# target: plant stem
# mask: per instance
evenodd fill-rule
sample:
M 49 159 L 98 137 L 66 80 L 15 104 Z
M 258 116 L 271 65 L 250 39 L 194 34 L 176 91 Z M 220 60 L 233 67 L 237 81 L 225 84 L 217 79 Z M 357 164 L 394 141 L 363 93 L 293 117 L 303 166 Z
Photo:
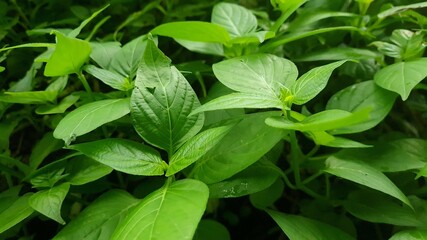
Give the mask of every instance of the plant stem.
M 82 83 L 86 91 L 90 96 L 91 99 L 94 100 L 95 100 L 93 94 L 91 93 L 93 93 L 86 79 L 80 70 L 77 74 L 78 78 Z
M 204 99 L 207 95 L 207 92 L 205 83 L 204 82 L 203 78 L 200 73 L 201 72 L 195 72 L 195 75 L 201 87 L 202 92 Z

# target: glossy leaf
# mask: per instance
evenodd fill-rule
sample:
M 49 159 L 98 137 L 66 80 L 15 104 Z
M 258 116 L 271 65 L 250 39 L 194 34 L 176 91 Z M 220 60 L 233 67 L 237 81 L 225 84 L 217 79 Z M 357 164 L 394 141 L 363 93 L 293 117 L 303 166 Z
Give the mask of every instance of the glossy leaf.
M 406 5 L 400 6 L 396 6 L 381 12 L 377 15 L 379 19 L 384 18 L 399 13 L 401 13 L 410 9 L 414 9 L 427 7 L 427 3 L 425 2 L 420 2 L 422 3 L 417 3 Z
M 332 133 L 337 134 L 342 134 L 359 132 L 367 130 L 372 128 L 381 122 L 388 114 L 391 110 L 397 95 L 391 92 L 378 87 L 373 81 L 365 81 L 365 82 L 354 84 L 334 94 L 329 100 L 326 106 L 326 109 L 339 109 L 352 112 L 360 110 L 369 106 L 372 110 L 370 113 L 370 118 L 357 124 L 352 125 L 348 127 L 333 130 Z
M 231 239 L 230 234 L 225 226 L 218 222 L 214 220 L 206 219 L 202 219 L 204 220 L 201 220 L 198 226 L 195 234 L 193 240 L 229 240 Z
M 390 65 L 380 70 L 375 74 L 374 79 L 375 83 L 381 87 L 386 89 L 397 93 L 401 96 L 402 100 L 406 100 L 413 88 L 425 78 L 427 77 L 427 68 L 424 67 L 427 65 L 427 57 L 418 59 L 406 62 L 401 62 Z
M 105 193 L 94 201 L 61 230 L 53 239 L 56 240 L 71 240 L 76 239 L 87 240 L 110 239 L 116 227 L 127 215 L 131 210 L 134 207 L 140 202 L 127 192 L 120 190 L 111 190 Z
M 225 95 L 217 98 L 204 104 L 191 113 L 193 114 L 208 111 L 223 109 L 246 108 L 277 108 L 282 109 L 283 105 L 279 98 L 272 98 L 268 96 L 262 94 L 242 93 L 230 93 L 232 94 Z
M 266 210 L 267 212 L 274 220 L 280 227 L 290 240 L 307 240 L 312 239 L 327 240 L 354 240 L 355 238 L 351 236 L 342 230 L 335 227 L 319 221 L 303 217 L 302 216 L 286 214 L 271 210 Z
M 248 115 L 233 127 L 227 135 L 218 144 L 199 160 L 196 163 L 190 174 L 191 177 L 198 179 L 208 184 L 219 182 L 230 177 L 246 168 L 258 160 L 278 143 L 284 134 L 284 132 L 268 126 L 264 124 L 265 118 L 272 116 L 279 115 L 279 112 L 266 112 L 256 114 Z
M 184 77 L 175 67 L 170 65 L 170 59 L 163 54 L 155 45 L 153 41 L 149 41 L 143 57 L 143 63 L 139 66 L 137 77 L 131 99 L 131 115 L 134 127 L 140 136 L 149 143 L 165 150 L 171 155 L 184 143 L 201 129 L 204 119 L 204 114 L 189 115 L 193 110 L 200 106 L 200 104 L 196 94 Z
M 213 65 L 213 70 L 215 75 L 221 83 L 233 90 L 244 93 L 259 95 L 264 95 L 269 98 L 275 98 L 280 99 L 282 89 L 291 87 L 298 75 L 298 71 L 295 65 L 289 60 L 272 55 L 266 54 L 255 54 L 222 61 Z
M 171 22 L 162 24 L 154 28 L 151 32 L 154 35 L 166 36 L 168 37 L 185 40 L 203 42 L 214 42 L 218 43 L 227 44 L 230 39 L 230 36 L 226 29 L 216 24 L 206 22 L 196 21 L 185 21 L 183 22 Z
M 341 151 L 337 154 L 340 158 L 351 159 L 351 160 L 362 161 L 370 165 L 383 172 L 400 172 L 417 169 L 424 167 L 427 154 L 427 141 L 420 139 L 411 139 L 401 139 L 390 141 L 376 143 L 372 148 L 362 149 L 349 149 Z
M 317 95 L 325 88 L 330 77 L 333 71 L 334 70 L 346 62 L 346 60 L 342 60 L 344 61 L 339 61 L 322 66 L 314 68 L 309 71 L 301 76 L 292 86 L 291 91 L 294 98 L 292 102 L 298 105 L 304 104 L 315 97 Z
M 168 183 L 160 189 L 152 193 L 143 199 L 141 203 L 136 206 L 117 228 L 112 238 L 114 240 L 123 239 L 132 239 L 149 240 L 153 239 L 172 240 L 178 239 L 183 240 L 192 240 L 198 224 L 205 210 L 209 194 L 207 186 L 199 181 L 191 179 L 185 179 L 172 183 Z
M 53 187 L 47 190 L 43 190 L 36 193 L 32 195 L 29 199 L 29 204 L 33 209 L 54 220 L 61 224 L 65 224 L 65 222 L 61 216 L 61 207 L 64 200 L 68 192 L 70 185 L 69 183 L 63 183 L 63 184 Z
M 147 145 L 123 139 L 103 139 L 91 142 L 78 144 L 69 146 L 70 149 L 76 150 L 101 163 L 111 167 L 116 170 L 130 174 L 150 176 L 157 175 L 164 175 L 164 165 L 159 153 L 154 149 Z
M 212 15 L 211 22 L 215 24 L 219 25 L 223 27 L 227 30 L 231 37 L 245 36 L 248 33 L 255 32 L 257 25 L 257 20 L 255 16 L 252 12 L 245 8 L 236 4 L 222 2 L 215 5 L 212 11 Z
M 220 182 L 209 185 L 210 198 L 228 198 L 239 197 L 247 195 L 258 192 L 267 188 L 273 184 L 279 176 L 279 173 L 266 164 L 264 164 L 257 162 L 244 170 L 236 174 L 230 178 Z
M 84 67 L 84 70 L 95 77 L 100 80 L 104 83 L 113 88 L 122 91 L 126 91 L 130 90 L 134 87 L 133 86 L 127 78 L 117 73 L 109 71 L 109 70 L 102 69 L 92 65 L 88 65 Z
M 12 204 L 2 211 L 0 213 L 0 233 L 4 232 L 5 231 L 19 223 L 26 218 L 31 215 L 34 211 L 30 206 L 28 203 L 29 198 L 31 197 L 32 193 L 28 193 L 24 195 L 23 195 Z
M 345 209 L 353 215 L 360 219 L 371 222 L 390 224 L 400 226 L 411 226 L 415 227 L 423 224 L 418 220 L 414 210 L 407 206 L 403 206 L 397 202 L 393 201 L 387 196 L 380 193 L 368 191 L 357 191 L 350 193 L 349 198 L 344 204 Z
M 81 185 L 92 182 L 102 177 L 107 175 L 112 172 L 113 168 L 93 160 L 85 156 L 80 155 L 73 158 L 68 162 L 66 172 L 67 172 L 66 181 L 73 185 Z
M 335 156 L 330 156 L 326 161 L 326 167 L 324 171 L 331 174 L 365 186 L 379 191 L 389 195 L 398 199 L 407 205 L 412 207 L 408 199 L 395 184 L 380 171 L 363 162 L 353 161 L 339 158 Z
M 170 176 L 178 172 L 187 167 L 198 160 L 207 152 L 220 142 L 223 137 L 227 134 L 231 127 L 232 126 L 222 126 L 220 127 L 214 128 L 206 130 L 198 134 L 187 141 L 184 145 L 179 148 L 177 152 L 173 154 L 169 161 L 169 166 L 166 173 L 166 176 Z
M 63 139 L 67 145 L 77 137 L 92 131 L 106 123 L 110 122 L 122 117 L 130 112 L 129 103 L 129 97 L 124 99 L 110 99 L 93 102 L 82 106 L 67 114 L 59 123 L 54 132 L 54 138 Z
M 74 73 L 78 73 L 83 65 L 89 58 L 91 50 L 91 47 L 89 43 L 85 41 L 79 39 L 68 37 L 57 31 L 55 32 L 56 38 L 56 47 L 52 55 L 49 59 L 46 65 L 44 73 L 45 76 L 61 76 Z
M 273 127 L 278 128 L 290 130 L 307 131 L 324 131 L 331 130 L 353 125 L 363 121 L 369 118 L 370 108 L 365 108 L 353 113 L 342 110 L 335 109 L 331 110 L 326 110 L 309 116 L 299 122 L 294 122 L 290 120 L 286 119 L 282 117 L 271 117 L 266 119 L 266 124 Z

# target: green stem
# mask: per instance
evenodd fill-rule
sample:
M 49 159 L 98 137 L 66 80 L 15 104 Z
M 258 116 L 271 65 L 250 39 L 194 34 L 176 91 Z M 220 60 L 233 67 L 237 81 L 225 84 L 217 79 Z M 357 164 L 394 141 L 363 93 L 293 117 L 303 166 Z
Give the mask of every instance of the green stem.
M 91 99 L 94 100 L 95 100 L 93 94 L 92 90 L 89 85 L 85 77 L 82 73 L 82 71 L 79 71 L 77 74 L 79 80 L 82 82 L 83 86 L 88 94 L 89 94 Z
M 290 131 L 290 135 L 291 153 L 291 167 L 293 171 L 296 185 L 299 186 L 301 185 L 301 179 L 299 163 L 301 154 L 300 148 L 299 148 L 296 136 L 295 131 Z
M 204 98 L 205 97 L 207 96 L 207 91 L 206 86 L 203 79 L 202 74 L 201 76 L 200 72 L 195 72 L 195 75 L 201 87 L 202 93 Z

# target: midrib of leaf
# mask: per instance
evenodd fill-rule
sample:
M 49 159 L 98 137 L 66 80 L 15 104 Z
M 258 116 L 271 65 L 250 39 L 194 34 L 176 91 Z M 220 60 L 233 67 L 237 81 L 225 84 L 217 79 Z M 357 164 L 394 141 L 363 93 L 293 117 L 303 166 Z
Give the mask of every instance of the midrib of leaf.
M 407 94 L 407 90 L 405 82 L 406 82 L 405 79 L 405 71 L 404 64 L 406 63 L 402 62 L 401 67 L 401 71 L 402 81 L 403 81 L 401 85 L 402 85 L 403 91 L 405 95 Z
M 99 106 L 99 107 L 92 111 L 87 110 L 84 112 L 88 112 L 91 113 L 97 111 L 101 108 L 102 108 L 111 104 L 113 104 L 119 101 L 124 100 L 122 99 L 117 99 L 117 100 L 113 102 L 107 103 L 105 105 Z M 75 131 L 88 116 L 90 114 L 85 114 L 85 115 L 76 125 L 72 132 L 74 133 Z
M 232 20 L 227 14 L 224 10 L 224 9 L 221 8 L 221 12 L 225 14 L 224 15 L 226 18 L 231 24 L 231 25 L 238 35 L 241 36 L 243 35 L 239 30 Z
M 256 76 L 260 79 L 264 80 L 262 81 L 273 94 L 274 96 L 278 97 L 275 92 L 273 88 L 268 84 L 267 79 L 266 79 L 262 76 L 261 76 L 247 65 L 245 62 L 242 62 L 242 64 Z
M 150 233 L 150 239 L 152 239 L 153 233 L 157 220 L 158 216 L 159 216 L 160 208 L 162 207 L 164 200 L 166 196 L 167 191 L 169 187 L 169 186 L 170 185 L 166 186 L 163 192 L 160 197 L 161 197 L 161 200 L 158 208 L 154 210 L 156 211 L 155 220 L 152 225 L 152 227 Z

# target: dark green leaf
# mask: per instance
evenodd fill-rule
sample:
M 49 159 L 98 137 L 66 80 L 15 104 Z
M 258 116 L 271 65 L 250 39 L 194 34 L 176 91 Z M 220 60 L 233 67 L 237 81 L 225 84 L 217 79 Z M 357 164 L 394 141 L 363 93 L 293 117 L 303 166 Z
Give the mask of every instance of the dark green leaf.
M 112 168 L 106 165 L 102 164 L 87 157 L 81 155 L 73 158 L 68 162 L 66 172 L 67 172 L 66 181 L 73 185 L 81 185 L 92 182 L 102 177 L 107 175 L 112 172 Z
M 30 197 L 31 197 L 32 193 L 28 193 L 23 196 L 22 196 L 9 206 L 1 212 L 0 213 L 0 233 L 4 232 L 5 231 L 14 226 L 32 214 L 35 211 L 30 206 L 28 203 Z
M 226 227 L 220 223 L 214 220 L 204 219 L 202 220 L 201 220 L 198 226 L 195 234 L 193 240 L 231 240 L 230 235 Z
M 154 149 L 146 145 L 128 140 L 122 139 L 103 139 L 95 141 L 81 144 L 72 145 L 68 148 L 76 150 L 101 163 L 111 167 L 116 170 L 130 174 L 150 176 L 155 175 L 163 175 L 165 170 L 164 164 L 158 152 Z
M 389 240 L 427 240 L 427 231 L 423 229 L 412 229 L 410 230 L 406 230 L 395 233 Z
M 115 240 L 121 239 L 125 240 L 129 239 L 150 240 L 154 239 L 171 240 L 192 240 L 198 224 L 205 210 L 209 194 L 207 186 L 203 183 L 199 181 L 191 179 L 185 179 L 172 183 L 168 183 L 160 189 L 152 193 L 143 199 L 141 203 L 136 206 L 117 228 L 113 235 L 112 239 Z

